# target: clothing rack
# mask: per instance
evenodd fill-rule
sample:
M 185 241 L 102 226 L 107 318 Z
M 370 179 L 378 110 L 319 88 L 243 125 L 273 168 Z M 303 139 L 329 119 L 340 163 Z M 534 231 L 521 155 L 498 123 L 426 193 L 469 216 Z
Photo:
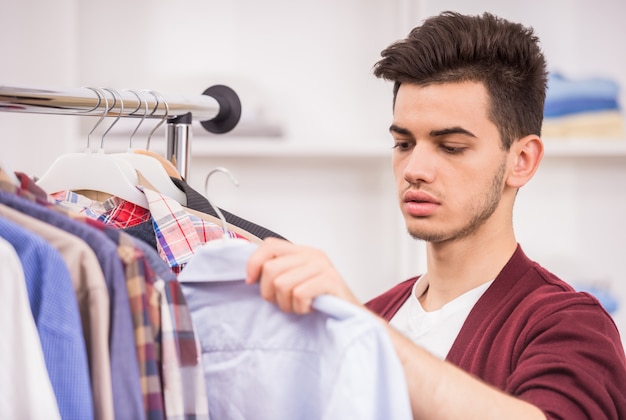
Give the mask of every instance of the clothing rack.
M 193 120 L 199 121 L 205 130 L 217 134 L 223 134 L 233 129 L 239 121 L 241 114 L 241 103 L 236 93 L 229 87 L 222 85 L 215 85 L 207 89 L 199 96 L 163 95 L 155 91 L 139 91 L 130 89 L 118 90 L 107 88 L 99 88 L 87 87 L 67 89 L 4 86 L 0 85 L 0 111 L 11 112 L 91 116 L 128 117 L 160 119 L 167 122 L 167 133 L 166 158 L 173 163 L 183 177 L 187 178 L 190 157 L 191 125 Z

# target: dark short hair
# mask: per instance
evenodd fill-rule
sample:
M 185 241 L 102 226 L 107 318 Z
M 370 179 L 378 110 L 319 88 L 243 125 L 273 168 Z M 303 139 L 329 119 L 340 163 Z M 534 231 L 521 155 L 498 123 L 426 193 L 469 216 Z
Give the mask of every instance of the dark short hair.
M 543 115 L 547 83 L 546 61 L 540 47 L 540 43 L 532 28 L 508 21 L 488 13 L 471 16 L 448 11 L 426 19 L 422 24 L 411 31 L 408 37 L 393 44 L 381 52 L 382 59 L 374 65 L 374 76 L 394 82 L 393 100 L 394 104 L 399 87 L 403 83 L 422 85 L 471 81 L 483 83 L 487 90 L 490 101 L 489 118 L 498 127 L 504 149 L 508 151 L 513 141 L 530 134 L 540 135 Z

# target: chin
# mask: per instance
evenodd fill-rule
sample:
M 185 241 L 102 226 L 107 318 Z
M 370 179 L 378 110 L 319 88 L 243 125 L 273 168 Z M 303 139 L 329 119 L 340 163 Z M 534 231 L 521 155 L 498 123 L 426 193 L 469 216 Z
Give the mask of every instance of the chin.
M 409 228 L 407 230 L 409 234 L 413 239 L 417 240 L 430 241 L 435 238 L 439 236 L 431 232 L 427 232 L 422 229 L 414 229 Z
M 442 230 L 438 230 L 419 228 L 415 226 L 407 226 L 407 230 L 411 237 L 417 240 L 420 240 L 428 242 L 439 242 L 447 240 L 451 238 L 451 233 Z

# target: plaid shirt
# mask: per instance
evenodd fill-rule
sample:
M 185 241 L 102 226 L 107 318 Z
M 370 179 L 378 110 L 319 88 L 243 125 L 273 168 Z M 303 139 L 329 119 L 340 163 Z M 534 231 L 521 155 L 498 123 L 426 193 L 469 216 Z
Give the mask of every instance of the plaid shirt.
M 102 202 L 90 199 L 82 195 L 69 190 L 64 190 L 51 195 L 56 203 L 72 212 L 82 214 L 92 219 L 99 220 L 110 226 L 121 229 L 131 227 L 150 220 L 151 215 L 149 210 L 135 204 L 114 196 Z
M 144 187 L 139 187 L 144 193 L 148 201 L 149 209 L 145 209 L 117 197 L 112 197 L 101 203 L 71 191 L 62 191 L 52 195 L 57 203 L 67 209 L 118 228 L 132 227 L 145 222 L 151 218 L 157 241 L 157 250 L 160 256 L 171 268 L 174 273 L 180 273 L 185 265 L 194 254 L 195 249 L 208 241 L 221 238 L 224 232 L 222 227 L 214 223 L 200 218 L 185 211 L 181 204 L 169 197 Z M 238 234 L 227 230 L 226 234 L 232 237 L 246 238 Z
M 201 362 L 198 341 L 193 328 L 190 313 L 178 281 L 165 281 L 152 266 L 144 250 L 136 245 L 136 240 L 126 233 L 119 231 L 113 232 L 104 225 L 105 232 L 111 237 L 118 239 L 118 250 L 126 271 L 129 299 L 133 318 L 144 401 L 147 408 L 146 419 L 208 419 L 208 403 Z M 88 220 L 88 224 L 103 226 L 101 222 Z
M 120 232 L 118 244 L 118 252 L 124 267 L 134 329 L 137 355 L 140 373 L 142 390 L 147 419 L 161 419 L 165 417 L 165 413 L 159 365 L 160 350 L 158 341 L 160 332 L 160 298 L 158 293 L 154 288 L 154 272 L 145 261 L 142 251 L 135 247 L 130 236 Z
M 209 419 L 209 407 L 204 378 L 199 341 L 194 330 L 190 312 L 187 306 L 180 284 L 176 281 L 166 282 L 159 280 L 154 284 L 161 296 L 161 337 L 163 376 L 165 385 L 164 392 L 165 405 L 168 419 Z
M 194 332 L 190 313 L 179 283 L 175 281 L 166 282 L 152 269 L 147 259 L 140 250 L 134 248 L 134 254 L 145 278 L 145 296 L 147 305 L 142 305 L 142 318 L 151 325 L 144 324 L 136 330 L 140 339 L 145 338 L 146 344 L 150 342 L 150 338 L 154 338 L 155 362 L 161 369 L 163 385 L 160 392 L 165 406 L 165 415 L 167 419 L 208 419 L 208 402 L 200 357 L 199 342 Z M 149 406 L 157 406 L 157 389 L 158 378 L 148 371 L 143 376 L 149 380 L 148 389 Z M 132 245 L 132 238 L 122 232 L 120 236 L 120 244 Z M 149 347 L 145 346 L 145 353 L 146 367 L 152 366 Z M 134 298 L 129 290 L 131 305 Z
M 222 227 L 214 223 L 210 222 L 188 213 L 184 209 L 179 203 L 172 199 L 159 193 L 144 188 L 143 190 L 147 198 L 157 239 L 157 247 L 159 254 L 170 266 L 175 273 L 179 273 L 194 254 L 194 250 L 208 241 L 222 238 L 224 232 Z M 227 230 L 228 235 L 232 237 L 243 237 Z

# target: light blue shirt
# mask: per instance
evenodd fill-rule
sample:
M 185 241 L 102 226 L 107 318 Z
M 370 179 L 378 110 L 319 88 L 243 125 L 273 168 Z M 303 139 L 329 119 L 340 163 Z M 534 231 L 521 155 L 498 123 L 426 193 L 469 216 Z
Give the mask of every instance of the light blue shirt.
M 321 419 L 410 419 L 411 415 L 407 389 L 402 368 L 384 327 L 367 311 L 332 296 L 320 296 L 314 302 L 315 311 L 307 315 L 289 314 L 281 311 L 277 306 L 262 299 L 258 284 L 249 285 L 244 282 L 246 261 L 257 245 L 242 240 L 225 239 L 209 242 L 200 248 L 179 276 L 180 281 L 201 344 L 203 365 L 211 418 L 222 419 L 288 420 Z

